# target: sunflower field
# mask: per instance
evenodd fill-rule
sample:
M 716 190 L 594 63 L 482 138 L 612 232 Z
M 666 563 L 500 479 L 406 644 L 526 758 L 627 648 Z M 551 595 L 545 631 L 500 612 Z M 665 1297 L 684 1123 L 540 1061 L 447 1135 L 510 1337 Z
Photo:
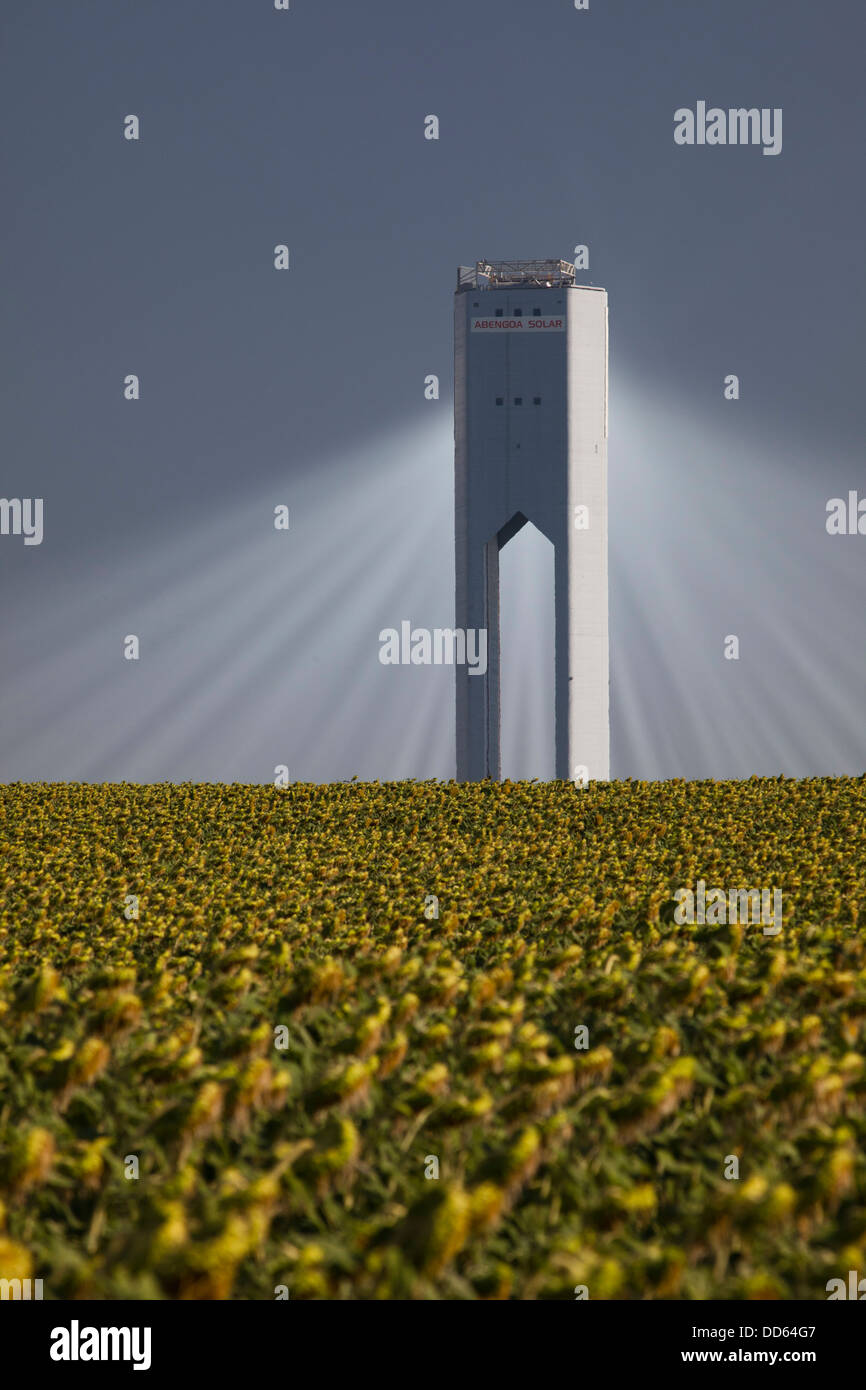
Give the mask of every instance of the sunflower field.
M 288 786 L 16 784 L 0 787 L 0 1278 L 42 1278 L 45 1299 L 826 1299 L 826 1281 L 866 1267 L 866 950 L 858 911 L 866 901 L 866 779 L 752 779 L 746 782 L 480 783 L 410 782 Z M 781 891 L 782 929 L 768 932 L 758 920 L 678 920 L 676 893 L 698 886 Z

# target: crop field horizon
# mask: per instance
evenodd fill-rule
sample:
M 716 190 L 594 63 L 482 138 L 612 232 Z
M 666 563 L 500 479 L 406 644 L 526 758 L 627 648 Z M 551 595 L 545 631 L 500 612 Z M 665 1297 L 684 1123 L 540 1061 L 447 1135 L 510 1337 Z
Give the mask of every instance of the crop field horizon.
M 827 1299 L 831 1281 L 866 1267 L 866 776 L 721 782 L 420 782 L 312 784 L 5 784 L 0 801 L 0 1279 L 42 1279 L 45 1299 L 516 1299 Z

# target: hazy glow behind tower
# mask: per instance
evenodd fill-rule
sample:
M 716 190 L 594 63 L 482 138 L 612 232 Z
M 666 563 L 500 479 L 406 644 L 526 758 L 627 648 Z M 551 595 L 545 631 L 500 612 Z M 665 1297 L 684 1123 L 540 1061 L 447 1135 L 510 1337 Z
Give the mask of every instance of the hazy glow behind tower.
M 457 721 L 457 776 L 460 781 L 500 777 L 500 688 L 499 551 L 530 520 L 555 546 L 555 738 L 557 779 L 606 780 L 609 776 L 608 585 L 607 562 L 607 406 L 608 315 L 606 290 L 574 284 L 574 266 L 557 261 L 486 262 L 459 269 L 455 303 L 455 529 L 457 629 L 487 628 L 488 662 L 485 676 L 470 675 L 466 665 L 456 667 Z

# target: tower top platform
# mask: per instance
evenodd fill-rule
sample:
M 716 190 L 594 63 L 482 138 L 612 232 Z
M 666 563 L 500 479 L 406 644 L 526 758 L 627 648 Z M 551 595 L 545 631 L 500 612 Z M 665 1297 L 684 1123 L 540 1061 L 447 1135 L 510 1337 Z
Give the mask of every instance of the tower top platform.
M 474 267 L 459 266 L 457 278 L 457 291 L 490 289 L 514 286 L 534 286 L 542 288 L 553 288 L 574 285 L 576 272 L 573 264 L 559 259 L 525 260 L 478 261 Z

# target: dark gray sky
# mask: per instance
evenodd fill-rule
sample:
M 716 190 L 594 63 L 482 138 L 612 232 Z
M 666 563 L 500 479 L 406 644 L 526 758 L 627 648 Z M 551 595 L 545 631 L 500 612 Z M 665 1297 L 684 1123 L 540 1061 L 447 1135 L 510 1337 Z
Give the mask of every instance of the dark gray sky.
M 52 0 L 38 5 L 7 0 L 2 19 L 2 497 L 44 497 L 45 535 L 40 547 L 0 535 L 0 779 L 270 780 L 279 762 L 301 779 L 452 775 L 454 698 L 448 671 L 380 667 L 377 631 L 406 617 L 431 627 L 452 622 L 451 306 L 456 267 L 481 257 L 570 257 L 577 243 L 590 245 L 588 280 L 608 287 L 611 312 L 611 618 L 614 775 L 640 777 L 865 771 L 866 536 L 827 537 L 826 499 L 866 487 L 863 464 L 862 61 L 866 21 L 856 0 L 594 0 L 585 14 L 567 0 L 298 0 L 283 14 L 268 0 Z M 676 147 L 673 111 L 697 103 L 783 109 L 783 149 Z M 293 510 L 289 535 L 273 533 L 272 507 L 283 501 Z M 720 659 L 725 634 L 741 636 L 740 663 Z M 141 636 L 141 661 L 123 661 L 125 634 Z M 123 378 L 140 375 L 142 400 L 123 401 Z M 423 399 L 428 372 L 442 377 L 441 401 Z M 725 402 L 722 380 L 737 372 L 742 399 Z M 273 246 L 287 243 L 290 271 L 273 270 Z M 141 140 L 123 140 L 127 114 L 140 116 Z M 439 141 L 424 140 L 424 116 L 440 119 Z

